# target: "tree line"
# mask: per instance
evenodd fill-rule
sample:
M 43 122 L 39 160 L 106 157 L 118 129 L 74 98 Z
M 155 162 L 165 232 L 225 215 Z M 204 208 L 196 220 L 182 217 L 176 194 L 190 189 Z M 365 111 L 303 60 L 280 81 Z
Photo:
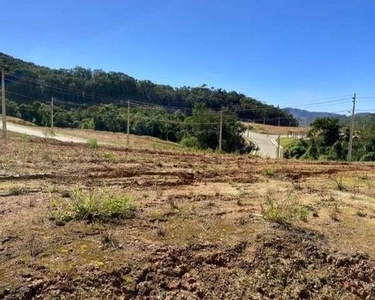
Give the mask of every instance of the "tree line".
M 130 120 L 129 125 L 131 134 L 152 136 L 165 140 L 177 142 L 184 146 L 199 149 L 206 149 L 216 150 L 218 147 L 218 143 L 220 120 L 220 115 L 215 111 L 207 107 L 201 103 L 197 103 L 192 110 L 192 114 L 188 116 L 180 110 L 177 110 L 173 113 L 169 113 L 163 108 L 152 107 L 148 108 L 140 107 L 133 107 L 129 110 Z M 73 108 L 69 108 L 62 106 L 54 106 L 54 126 L 61 127 L 101 130 L 115 132 L 127 132 L 127 108 L 122 106 L 121 107 L 111 104 L 95 105 L 86 108 L 81 107 Z M 236 152 L 243 153 L 248 152 L 252 149 L 245 142 L 242 136 L 245 129 L 242 123 L 238 122 L 237 115 L 229 111 L 223 112 L 222 129 L 222 139 L 223 137 L 222 150 L 225 152 Z M 13 101 L 7 100 L 7 115 L 19 118 L 34 123 L 38 125 L 47 127 L 51 126 L 51 109 L 49 105 L 37 101 L 19 104 Z

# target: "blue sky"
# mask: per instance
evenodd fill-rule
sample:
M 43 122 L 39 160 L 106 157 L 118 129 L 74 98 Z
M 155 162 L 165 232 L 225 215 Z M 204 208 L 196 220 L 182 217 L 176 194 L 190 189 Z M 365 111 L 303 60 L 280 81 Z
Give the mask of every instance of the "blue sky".
M 358 98 L 358 110 L 375 110 L 375 2 L 371 0 L 246 0 L 161 0 L 106 1 L 102 0 L 28 1 L 14 1 L 0 0 L 5 12 L 2 16 L 2 36 L 0 44 L 0 51 L 19 58 L 39 64 L 57 68 L 68 68 L 78 66 L 124 72 L 138 79 L 149 79 L 157 83 L 169 84 L 173 86 L 196 86 L 204 84 L 244 93 L 265 102 L 283 107 L 290 106 L 318 111 L 343 111 L 351 109 L 351 100 L 333 101 L 337 99 L 346 98 L 357 92 L 359 96 L 374 96 L 374 98 Z

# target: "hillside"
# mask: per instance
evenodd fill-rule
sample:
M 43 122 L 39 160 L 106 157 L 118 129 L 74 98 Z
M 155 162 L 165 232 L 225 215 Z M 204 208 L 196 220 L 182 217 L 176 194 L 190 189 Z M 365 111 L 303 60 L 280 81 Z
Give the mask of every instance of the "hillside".
M 137 101 L 141 104 L 155 104 L 174 109 L 179 108 L 189 115 L 195 103 L 203 103 L 209 108 L 217 110 L 224 108 L 235 110 L 242 110 L 237 113 L 240 118 L 253 120 L 257 122 L 263 122 L 264 117 L 267 124 L 276 125 L 280 117 L 281 125 L 296 126 L 297 122 L 290 114 L 274 106 L 265 104 L 255 99 L 233 91 L 228 91 L 218 88 L 209 88 L 205 85 L 198 87 L 191 87 L 187 86 L 175 88 L 168 85 L 156 84 L 148 80 L 138 80 L 126 74 L 118 72 L 106 72 L 101 70 L 78 67 L 71 69 L 53 69 L 37 65 L 17 59 L 0 52 L 0 65 L 6 69 L 7 95 L 9 99 L 19 103 L 31 102 L 36 99 L 45 102 L 50 101 L 51 97 L 55 97 L 59 99 L 70 103 L 91 105 L 112 103 L 118 104 L 129 99 Z

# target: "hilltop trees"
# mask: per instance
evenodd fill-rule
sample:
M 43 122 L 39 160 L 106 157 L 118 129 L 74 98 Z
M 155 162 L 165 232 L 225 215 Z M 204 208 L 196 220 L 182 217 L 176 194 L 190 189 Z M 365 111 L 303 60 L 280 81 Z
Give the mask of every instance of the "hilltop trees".
M 195 103 L 202 103 L 208 108 L 216 110 L 223 108 L 237 111 L 237 117 L 244 119 L 250 119 L 262 123 L 264 116 L 266 124 L 277 125 L 279 117 L 281 126 L 298 126 L 297 121 L 288 113 L 276 107 L 265 104 L 255 99 L 233 91 L 228 92 L 222 89 L 209 88 L 205 85 L 194 87 L 187 86 L 176 88 L 167 85 L 155 84 L 148 80 L 138 80 L 123 73 L 117 72 L 106 72 L 102 70 L 94 70 L 78 67 L 71 69 L 53 69 L 42 67 L 13 58 L 4 54 L 0 53 L 0 65 L 7 68 L 7 84 L 8 98 L 18 103 L 31 103 L 34 99 L 43 102 L 49 102 L 52 97 L 75 104 L 86 104 L 90 106 L 104 104 L 114 104 L 121 107 L 121 102 L 128 99 L 169 107 L 179 107 L 184 114 L 191 115 Z

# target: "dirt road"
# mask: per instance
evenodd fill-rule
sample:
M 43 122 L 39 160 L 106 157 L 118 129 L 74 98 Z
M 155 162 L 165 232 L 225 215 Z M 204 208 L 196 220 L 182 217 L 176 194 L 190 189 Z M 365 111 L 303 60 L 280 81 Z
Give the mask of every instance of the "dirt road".
M 80 138 L 69 136 L 58 134 L 51 134 L 48 130 L 50 129 L 43 129 L 39 127 L 30 127 L 12 123 L 11 122 L 7 122 L 7 130 L 13 132 L 23 134 L 25 134 L 37 137 L 46 138 L 50 138 L 64 142 L 85 143 L 87 142 L 87 140 Z M 0 127 L 2 130 L 2 123 L 0 123 Z

